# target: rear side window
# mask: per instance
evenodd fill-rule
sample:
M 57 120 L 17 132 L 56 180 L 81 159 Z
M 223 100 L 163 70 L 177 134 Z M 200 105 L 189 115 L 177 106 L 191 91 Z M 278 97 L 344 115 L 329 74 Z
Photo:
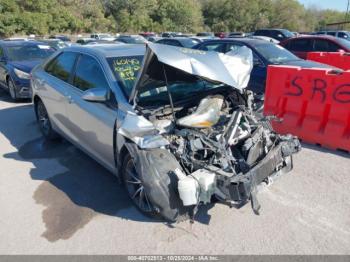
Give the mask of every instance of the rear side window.
M 167 40 L 166 42 L 165 40 L 165 44 L 173 46 L 182 47 L 182 45 L 176 40 Z
M 234 52 L 238 50 L 238 49 L 242 47 L 242 45 L 230 43 L 231 44 L 227 44 L 227 52 L 234 51 Z
M 108 83 L 102 70 L 100 65 L 92 56 L 82 55 L 79 59 L 77 64 L 75 73 L 73 81 L 73 85 L 79 89 L 83 91 L 93 88 L 108 88 Z
M 319 39 L 317 40 L 315 40 L 314 49 L 314 51 L 319 52 L 337 52 L 341 47 L 334 43 L 330 41 Z
M 54 59 L 46 66 L 45 71 L 50 74 L 66 82 L 68 82 L 72 70 L 77 56 L 77 54 L 72 52 L 64 52 Z
M 302 52 L 311 52 L 313 48 L 312 47 L 312 40 L 310 39 L 297 39 L 290 41 L 290 42 L 288 46 L 289 50 L 293 51 Z
M 327 36 L 328 35 L 336 36 L 336 32 L 327 32 Z
M 227 44 L 223 43 L 210 43 L 202 45 L 199 49 L 201 50 L 208 51 L 213 51 L 223 53 L 225 53 L 226 49 L 225 51 L 225 45 Z
M 258 30 L 253 34 L 255 35 L 262 36 L 266 36 L 270 37 L 271 35 L 269 30 Z
M 166 40 L 160 40 L 155 43 L 162 44 L 167 44 Z

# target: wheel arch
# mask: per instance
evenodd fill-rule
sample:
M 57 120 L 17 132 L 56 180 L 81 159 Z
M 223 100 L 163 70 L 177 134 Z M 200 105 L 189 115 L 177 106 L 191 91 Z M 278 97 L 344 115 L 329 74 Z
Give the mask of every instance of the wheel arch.
M 43 101 L 42 100 L 38 95 L 36 95 L 33 97 L 34 111 L 37 117 L 37 106 L 39 101 Z
M 173 171 L 177 168 L 182 169 L 176 158 L 171 153 L 164 149 L 159 148 L 151 149 L 141 149 L 134 143 L 130 141 L 127 141 L 120 151 L 120 161 L 124 162 L 125 156 L 129 153 L 134 160 L 135 167 L 137 171 L 142 177 L 146 192 L 152 202 L 162 217 L 166 220 L 170 222 L 180 221 L 188 218 L 190 208 L 184 206 L 177 192 L 177 177 Z M 122 180 L 122 166 L 119 173 Z

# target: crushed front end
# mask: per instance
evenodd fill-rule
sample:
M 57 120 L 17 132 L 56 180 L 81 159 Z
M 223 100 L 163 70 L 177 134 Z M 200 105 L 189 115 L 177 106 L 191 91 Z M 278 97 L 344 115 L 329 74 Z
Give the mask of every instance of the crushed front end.
M 220 201 L 228 202 L 233 205 L 240 206 L 250 201 L 254 212 L 258 215 L 260 207 L 256 196 L 258 185 L 264 182 L 269 183 L 276 177 L 292 170 L 292 155 L 300 151 L 301 147 L 297 138 L 289 135 L 285 136 L 274 133 L 267 118 L 258 117 L 253 110 L 254 95 L 245 89 L 252 66 L 252 56 L 244 50 L 232 58 L 215 53 L 198 53 L 193 51 L 170 49 L 151 45 L 144 59 L 144 64 L 131 97 L 136 113 L 128 115 L 118 132 L 131 140 L 142 150 L 149 152 L 155 149 L 171 155 L 168 160 L 175 159 L 175 164 L 161 163 L 161 157 L 157 158 L 163 170 L 167 170 L 167 165 L 175 167 L 166 174 L 176 178 L 176 183 L 171 182 L 184 206 L 192 215 L 200 203 L 207 204 L 215 198 Z M 145 163 L 139 163 L 140 170 L 158 168 Z M 176 63 L 176 56 L 184 64 L 189 63 L 188 67 L 184 66 L 180 68 Z M 240 73 L 235 73 L 231 69 L 236 67 Z M 150 196 L 156 202 L 153 192 L 149 192 Z M 220 67 L 224 68 L 216 74 Z
M 251 199 L 254 212 L 259 213 L 259 204 L 256 197 L 257 186 L 263 182 L 269 183 L 275 177 L 281 174 L 286 173 L 292 169 L 292 155 L 300 150 L 300 143 L 296 137 L 278 135 L 271 129 L 268 121 L 264 119 L 257 119 L 248 104 L 250 94 L 242 95 L 234 91 L 228 93 L 223 91 L 201 99 L 198 106 L 181 108 L 175 115 L 185 115 L 174 122 L 172 114 L 167 114 L 161 110 L 156 116 L 146 115 L 156 127 L 162 126 L 162 135 L 170 143 L 165 147 L 176 157 L 183 170 L 174 170 L 180 182 L 178 186 L 180 197 L 187 206 L 210 202 L 213 196 L 222 201 L 226 201 L 236 205 L 242 205 Z

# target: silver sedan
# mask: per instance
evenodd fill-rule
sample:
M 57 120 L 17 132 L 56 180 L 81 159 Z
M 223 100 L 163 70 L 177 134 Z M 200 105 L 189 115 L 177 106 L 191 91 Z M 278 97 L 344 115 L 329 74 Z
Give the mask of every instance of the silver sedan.
M 48 140 L 63 136 L 100 163 L 123 181 L 129 195 L 136 207 L 146 215 L 160 217 L 172 222 L 187 218 L 193 219 L 199 205 L 210 203 L 214 198 L 235 205 L 241 205 L 250 202 L 255 213 L 259 213 L 260 207 L 257 197 L 258 185 L 269 182 L 292 169 L 292 155 L 300 150 L 299 141 L 294 137 L 275 134 L 264 120 L 256 118 L 252 106 L 253 95 L 246 89 L 252 67 L 252 55 L 250 50 L 243 48 L 234 54 L 222 54 L 154 44 L 144 45 L 99 45 L 87 47 L 70 47 L 59 51 L 32 72 L 31 84 L 35 111 L 41 131 Z

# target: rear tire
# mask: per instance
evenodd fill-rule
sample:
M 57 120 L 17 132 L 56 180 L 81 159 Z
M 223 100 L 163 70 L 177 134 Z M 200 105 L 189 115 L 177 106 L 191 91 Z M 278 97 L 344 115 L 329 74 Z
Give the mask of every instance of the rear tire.
M 35 111 L 39 128 L 41 132 L 45 139 L 49 140 L 53 140 L 58 138 L 58 135 L 53 129 L 45 106 L 41 100 L 38 100 L 36 104 L 35 102 Z

